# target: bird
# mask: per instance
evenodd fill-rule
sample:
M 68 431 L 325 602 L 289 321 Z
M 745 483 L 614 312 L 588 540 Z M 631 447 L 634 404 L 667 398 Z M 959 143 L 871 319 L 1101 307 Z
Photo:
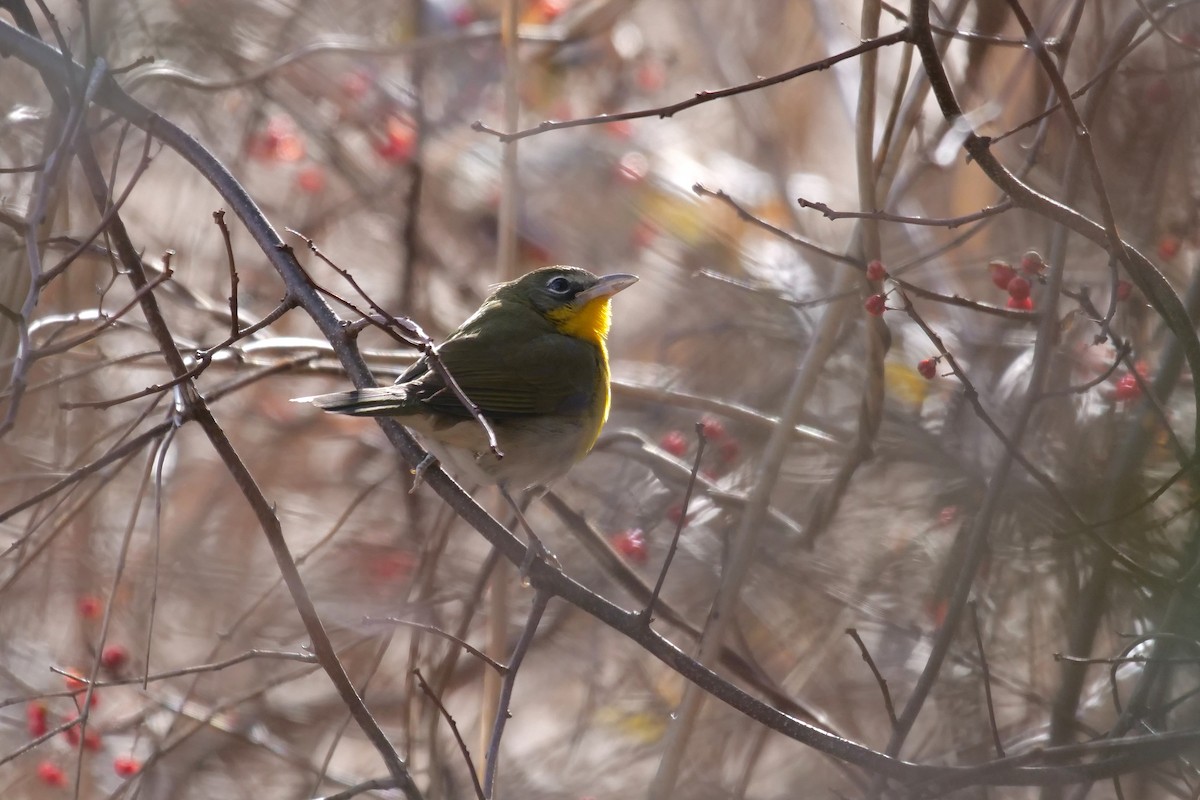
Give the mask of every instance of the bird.
M 549 485 L 590 452 L 608 418 L 611 400 L 609 363 L 606 340 L 611 325 L 611 297 L 637 282 L 637 276 L 621 273 L 599 276 L 575 266 L 542 267 L 496 287 L 480 307 L 435 350 L 445 370 L 493 428 L 500 453 L 491 450 L 487 433 L 434 366 L 427 352 L 391 385 L 294 399 L 340 415 L 393 417 L 417 434 L 432 456 L 457 477 L 482 485 L 496 484 L 512 503 L 511 492 Z M 418 479 L 431 461 L 427 458 L 415 471 Z

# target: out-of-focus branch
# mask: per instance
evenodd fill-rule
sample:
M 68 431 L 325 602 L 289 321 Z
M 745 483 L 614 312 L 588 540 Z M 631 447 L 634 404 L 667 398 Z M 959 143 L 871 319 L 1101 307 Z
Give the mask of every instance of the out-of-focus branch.
M 671 104 L 653 108 L 561 121 L 546 121 L 532 128 L 506 133 L 495 130 L 478 121 L 472 125 L 473 129 L 496 136 L 503 142 L 515 141 L 550 131 L 584 126 L 651 117 L 668 118 L 680 112 L 705 103 L 780 84 L 804 75 L 828 69 L 841 62 L 881 48 L 908 41 L 910 36 L 909 28 L 876 38 L 825 59 L 810 63 L 786 72 L 724 89 L 697 92 L 694 97 Z

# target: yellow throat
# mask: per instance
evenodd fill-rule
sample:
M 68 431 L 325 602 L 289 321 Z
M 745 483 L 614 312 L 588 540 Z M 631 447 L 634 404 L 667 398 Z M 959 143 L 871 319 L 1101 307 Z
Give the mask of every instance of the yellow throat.
M 611 312 L 610 297 L 601 297 L 590 301 L 580 308 L 576 309 L 568 306 L 547 312 L 547 317 L 553 322 L 560 333 L 578 338 L 593 344 L 602 349 L 605 364 L 607 365 L 607 354 L 605 346 L 605 339 L 611 326 Z
M 546 313 L 560 333 L 586 341 L 599 349 L 601 372 L 597 388 L 603 404 L 598 403 L 599 417 L 594 434 L 585 443 L 583 453 L 587 453 L 595 443 L 601 428 L 608 418 L 611 404 L 610 379 L 608 356 L 605 340 L 611 325 L 611 306 L 609 297 L 595 298 L 578 309 L 567 306 Z

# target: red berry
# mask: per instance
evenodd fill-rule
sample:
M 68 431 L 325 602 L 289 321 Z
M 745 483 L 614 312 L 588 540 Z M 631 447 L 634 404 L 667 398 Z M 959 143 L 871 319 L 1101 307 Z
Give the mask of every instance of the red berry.
M 957 506 L 951 505 L 942 508 L 939 512 L 938 519 L 940 524 L 944 525 L 948 525 L 952 523 L 957 519 L 959 510 Z
M 1029 275 L 1036 275 L 1041 273 L 1044 269 L 1046 265 L 1040 254 L 1036 251 L 1028 250 L 1021 259 L 1021 267 L 1022 271 Z
M 1116 296 L 1118 301 L 1125 301 L 1129 300 L 1133 292 L 1133 288 L 1131 283 L 1125 280 L 1118 280 L 1116 287 Z
M 669 521 L 676 525 L 686 524 L 687 518 L 684 516 L 682 503 L 676 503 L 669 507 L 666 512 L 666 515 Z
M 1129 401 L 1136 400 L 1141 394 L 1141 388 L 1134 376 L 1130 374 L 1126 374 L 1117 381 L 1114 393 L 1115 399 L 1119 401 Z
M 73 722 L 74 724 L 63 731 L 63 735 L 72 747 L 77 747 L 80 742 L 80 726 L 77 715 L 73 715 L 64 720 L 66 722 Z
M 632 136 L 633 129 L 630 120 L 615 120 L 602 126 L 602 130 L 615 138 L 626 140 Z
M 88 684 L 86 680 L 78 670 L 69 669 L 63 677 L 66 688 L 73 691 L 86 689 Z
M 476 16 L 474 10 L 468 5 L 462 5 L 453 10 L 451 17 L 451 22 L 457 27 L 464 27 L 476 21 Z
M 737 439 L 729 437 L 720 441 L 718 448 L 718 458 L 722 465 L 728 466 L 737 460 L 740 454 L 740 445 Z
M 103 650 L 101 656 L 101 664 L 106 668 L 110 670 L 117 670 L 126 664 L 128 660 L 128 652 L 125 647 L 119 644 L 109 644 Z
M 711 441 L 721 439 L 728 435 L 722 422 L 715 418 L 705 416 L 700 422 L 701 432 L 705 438 Z
M 411 552 L 401 549 L 382 554 L 376 554 L 370 559 L 368 569 L 371 578 L 377 583 L 397 581 L 407 579 L 411 574 L 417 565 L 419 559 Z
M 1016 274 L 1015 269 L 1009 264 L 1002 260 L 994 260 L 989 263 L 989 268 L 993 284 L 998 288 L 1003 290 L 1008 288 L 1009 283 Z
M 84 734 L 83 739 L 83 744 L 84 748 L 90 751 L 95 752 L 100 750 L 103 744 L 101 734 L 93 728 L 88 728 Z
M 36 770 L 38 779 L 49 786 L 60 787 L 66 786 L 67 781 L 67 777 L 64 771 L 56 764 L 47 760 L 39 763 Z
M 99 598 L 89 595 L 85 595 L 78 600 L 78 611 L 81 616 L 86 619 L 96 619 L 100 617 L 103 610 L 103 606 Z
M 869 262 L 866 268 L 866 274 L 868 279 L 872 281 L 883 281 L 887 276 L 887 272 L 883 264 L 880 260 L 876 259 Z
M 117 756 L 113 762 L 114 773 L 121 777 L 129 777 L 138 773 L 141 769 L 141 765 L 139 761 L 131 756 Z
M 247 145 L 247 150 L 252 157 L 262 160 L 296 161 L 303 157 L 305 150 L 304 141 L 297 133 L 293 122 L 290 117 L 279 115 L 270 119 L 263 130 L 251 135 Z
M 612 535 L 611 542 L 614 548 L 623 556 L 629 560 L 638 563 L 645 563 L 648 557 L 648 550 L 643 531 L 637 528 L 631 528 Z
M 918 373 L 924 378 L 931 381 L 936 375 L 937 363 L 937 358 L 927 358 L 918 362 L 917 369 Z
M 27 729 L 30 735 L 35 738 L 44 735 L 47 731 L 48 727 L 47 722 L 47 708 L 44 702 L 38 701 L 34 701 L 27 704 L 26 711 Z
M 542 22 L 547 23 L 552 21 L 562 14 L 568 4 L 566 0 L 537 0 L 532 11 L 540 17 Z
M 1026 279 L 1020 276 L 1015 276 L 1008 283 L 1007 290 L 1011 298 L 1018 300 L 1022 300 L 1030 297 L 1031 286 L 1030 282 Z
M 1158 254 L 1162 260 L 1171 260 L 1177 255 L 1181 247 L 1181 242 L 1178 237 L 1170 234 L 1166 234 L 1161 237 L 1158 246 Z
M 886 309 L 886 298 L 881 294 L 873 294 L 864 303 L 864 309 L 873 316 L 882 316 Z
M 416 142 L 416 131 L 408 121 L 392 116 L 387 119 L 385 137 L 375 143 L 375 150 L 383 158 L 392 163 L 406 163 L 412 158 Z
M 296 182 L 299 189 L 305 193 L 314 194 L 318 194 L 325 189 L 327 181 L 325 172 L 321 166 L 313 164 L 305 167 L 297 173 Z
M 1033 300 L 1029 297 L 1018 299 L 1010 296 L 1006 302 L 1006 308 L 1014 310 L 1029 311 L 1033 310 Z
M 662 64 L 656 61 L 647 60 L 642 62 L 635 72 L 635 80 L 638 86 L 643 92 L 652 93 L 662 89 L 666 80 L 666 73 Z
M 659 442 L 659 446 L 668 453 L 677 457 L 683 457 L 686 453 L 688 449 L 688 443 L 686 438 L 683 433 L 677 430 L 673 430 L 663 435 Z

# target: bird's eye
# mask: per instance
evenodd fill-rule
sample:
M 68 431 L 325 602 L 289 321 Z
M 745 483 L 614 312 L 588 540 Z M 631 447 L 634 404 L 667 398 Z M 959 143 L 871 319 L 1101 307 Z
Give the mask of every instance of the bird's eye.
M 570 281 L 566 277 L 559 276 L 550 280 L 547 284 L 548 290 L 556 294 L 564 295 L 568 293 L 571 287 Z

